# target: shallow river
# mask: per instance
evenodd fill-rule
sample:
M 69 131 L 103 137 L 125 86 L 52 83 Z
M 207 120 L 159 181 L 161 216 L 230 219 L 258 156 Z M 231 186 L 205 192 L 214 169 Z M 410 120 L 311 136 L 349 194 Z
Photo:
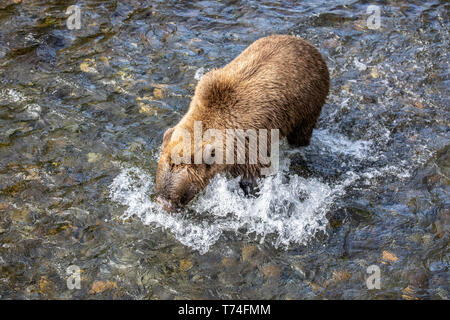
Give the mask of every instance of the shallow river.
M 0 298 L 117 299 L 233 298 L 292 299 L 449 299 L 449 227 L 450 221 L 449 182 L 449 5 L 447 1 L 301 1 L 158 1 L 154 0 L 104 1 L 83 0 L 73 1 L 0 0 Z M 165 129 L 177 123 L 187 109 L 195 87 L 204 72 L 227 64 L 254 40 L 273 33 L 299 35 L 314 44 L 326 58 L 332 81 L 330 94 L 308 148 L 293 149 L 283 143 L 281 172 L 261 181 L 258 197 L 244 197 L 233 180 L 219 175 L 181 214 L 167 214 L 153 202 L 153 186 L 160 145 Z M 66 9 L 77 4 L 81 12 L 80 29 L 68 29 Z M 380 25 L 374 24 L 366 10 L 369 4 L 380 5 Z

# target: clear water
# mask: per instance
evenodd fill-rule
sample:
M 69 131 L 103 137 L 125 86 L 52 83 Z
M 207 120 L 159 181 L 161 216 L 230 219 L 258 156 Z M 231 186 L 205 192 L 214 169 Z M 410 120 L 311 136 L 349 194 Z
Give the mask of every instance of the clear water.
M 99 299 L 245 298 L 280 299 L 448 299 L 449 229 L 449 108 L 448 89 L 449 5 L 444 1 L 396 1 L 373 3 L 381 7 L 381 29 L 371 30 L 366 27 L 368 2 L 360 1 L 200 1 L 21 1 L 5 1 L 0 4 L 0 257 L 0 299 L 22 298 Z M 323 53 L 331 73 L 331 91 L 309 147 L 293 149 L 283 143 L 281 172 L 260 181 L 260 193 L 255 197 L 244 197 L 234 180 L 220 175 L 180 214 L 167 214 L 151 200 L 160 143 L 165 129 L 177 123 L 186 110 L 197 82 L 206 71 L 225 65 L 257 38 L 274 33 L 298 35 L 312 42 Z M 67 30 L 65 11 L 70 4 L 79 4 L 82 13 L 81 30 Z M 371 290 L 366 287 L 367 266 L 380 266 L 382 288 Z M 73 265 L 81 267 L 81 289 L 67 288 L 67 267 Z M 96 291 L 95 281 L 104 284 Z

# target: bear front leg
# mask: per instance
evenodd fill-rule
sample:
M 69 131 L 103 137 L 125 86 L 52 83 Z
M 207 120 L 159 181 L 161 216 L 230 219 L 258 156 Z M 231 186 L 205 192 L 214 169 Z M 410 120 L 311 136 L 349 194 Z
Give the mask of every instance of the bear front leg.
M 245 195 L 248 196 L 256 196 L 256 195 L 259 190 L 257 184 L 256 179 L 254 178 L 241 177 L 241 179 L 239 183 L 240 187 L 244 192 Z
M 315 123 L 315 121 L 311 121 L 304 120 L 295 126 L 294 128 L 287 136 L 288 143 L 292 146 L 299 147 L 307 146 L 309 145 L 313 130 Z

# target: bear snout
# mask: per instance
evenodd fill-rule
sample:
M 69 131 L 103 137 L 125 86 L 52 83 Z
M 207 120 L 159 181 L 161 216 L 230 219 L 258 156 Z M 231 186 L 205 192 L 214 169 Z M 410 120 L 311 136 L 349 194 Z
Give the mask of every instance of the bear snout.
M 156 198 L 156 202 L 163 207 L 164 210 L 168 212 L 175 212 L 178 208 L 179 207 L 172 202 L 161 196 L 157 196 Z

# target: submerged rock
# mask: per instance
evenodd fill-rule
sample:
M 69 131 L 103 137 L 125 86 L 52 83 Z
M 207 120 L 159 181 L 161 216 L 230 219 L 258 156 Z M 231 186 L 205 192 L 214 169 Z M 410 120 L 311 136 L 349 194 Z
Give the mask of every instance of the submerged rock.
M 398 261 L 398 257 L 394 254 L 386 250 L 382 252 L 382 258 L 381 256 L 382 261 L 380 261 L 384 264 L 389 264 L 394 263 Z
M 93 295 L 96 294 L 101 293 L 105 291 L 116 289 L 118 288 L 117 282 L 108 280 L 106 281 L 95 281 L 92 285 L 90 291 L 89 289 L 89 294 Z

